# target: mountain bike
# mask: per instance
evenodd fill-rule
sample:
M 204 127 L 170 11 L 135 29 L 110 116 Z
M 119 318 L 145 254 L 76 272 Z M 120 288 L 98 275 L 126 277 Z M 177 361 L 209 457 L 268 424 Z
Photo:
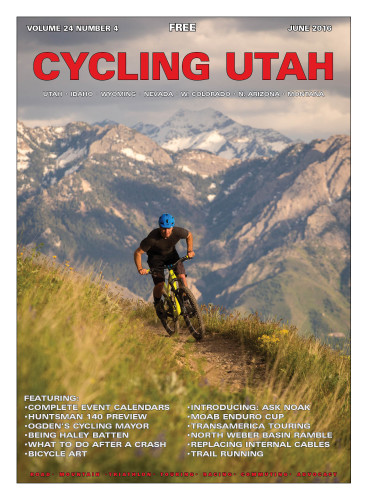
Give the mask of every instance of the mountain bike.
M 163 295 L 160 307 L 160 311 L 156 312 L 163 326 L 169 335 L 177 334 L 180 329 L 180 318 L 181 316 L 190 332 L 196 340 L 201 340 L 205 333 L 205 329 L 201 314 L 200 308 L 191 290 L 183 284 L 182 280 L 175 275 L 174 268 L 178 263 L 190 259 L 186 256 L 181 258 L 173 264 L 168 264 L 163 266 L 163 270 L 168 270 L 168 275 L 164 284 Z M 154 269 L 149 269 L 149 274 L 154 274 Z

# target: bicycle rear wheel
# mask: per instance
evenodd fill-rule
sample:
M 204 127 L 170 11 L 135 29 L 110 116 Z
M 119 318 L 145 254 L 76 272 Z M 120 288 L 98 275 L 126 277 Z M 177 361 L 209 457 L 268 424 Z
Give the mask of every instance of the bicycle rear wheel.
M 164 293 L 163 296 L 162 311 L 162 315 L 158 316 L 163 326 L 169 335 L 171 335 L 179 333 L 179 324 L 178 317 L 174 303 L 174 298 L 171 293 L 169 296 Z
M 178 292 L 180 299 L 182 310 L 182 314 L 184 318 L 186 325 L 193 336 L 197 340 L 201 340 L 205 333 L 205 328 L 204 323 L 202 319 L 200 308 L 193 294 L 190 289 L 185 286 L 181 286 Z

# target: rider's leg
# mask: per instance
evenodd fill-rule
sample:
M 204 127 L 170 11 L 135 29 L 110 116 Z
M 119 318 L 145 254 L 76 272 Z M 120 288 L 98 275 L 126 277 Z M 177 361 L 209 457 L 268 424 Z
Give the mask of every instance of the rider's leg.
M 154 301 L 155 303 L 159 301 L 161 298 L 163 291 L 164 285 L 164 281 L 157 283 L 154 287 L 153 291 L 153 295 Z
M 153 293 L 154 305 L 158 305 L 160 301 L 163 292 L 165 279 L 164 274 L 163 266 L 159 259 L 155 258 L 148 258 L 148 264 L 154 271 L 152 274 L 153 283 L 154 283 Z
M 164 286 L 164 281 L 155 284 L 153 291 L 154 308 L 155 308 L 158 318 L 162 319 L 164 316 L 163 307 L 161 299 L 162 294 Z
M 186 276 L 185 274 L 178 274 L 178 278 L 179 278 L 182 280 L 183 284 L 183 285 L 187 287 L 187 283 Z
M 162 281 L 155 284 L 153 291 L 154 306 L 158 316 L 160 319 L 163 315 L 162 304 L 161 298 L 164 286 L 164 281 Z
M 186 310 L 186 313 L 190 313 L 191 309 L 190 301 L 189 300 L 185 292 L 182 296 Z M 186 288 L 187 286 L 186 274 L 178 274 L 178 279 L 179 277 L 181 281 L 179 282 L 181 287 L 183 284 Z M 181 284 L 182 282 L 182 285 Z

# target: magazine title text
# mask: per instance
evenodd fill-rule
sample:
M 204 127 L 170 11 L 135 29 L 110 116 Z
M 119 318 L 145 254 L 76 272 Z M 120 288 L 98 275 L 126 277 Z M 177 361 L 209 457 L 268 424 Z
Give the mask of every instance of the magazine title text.
M 163 52 L 141 52 L 138 61 L 138 70 L 129 68 L 132 64 L 126 52 L 119 52 L 115 55 L 108 52 L 98 52 L 91 54 L 87 52 L 81 52 L 75 57 L 69 52 L 41 52 L 34 58 L 33 69 L 36 78 L 47 81 L 54 80 L 64 74 L 72 80 L 79 80 L 81 71 L 87 71 L 94 80 L 105 81 L 114 78 L 118 80 L 160 80 L 164 76 L 169 80 L 179 80 L 181 75 L 190 80 L 197 81 L 210 79 L 210 60 L 209 55 L 203 52 L 190 52 L 182 57 L 179 52 L 173 52 L 168 56 Z M 302 61 L 296 52 L 286 52 L 283 57 L 277 52 L 245 52 L 241 55 L 227 51 L 225 59 L 225 67 L 227 76 L 232 80 L 239 81 L 247 80 L 254 75 L 261 75 L 262 80 L 285 80 L 287 76 L 292 76 L 299 80 L 316 80 L 320 78 L 327 80 L 333 80 L 333 52 L 326 52 L 320 55 L 316 52 L 308 52 L 307 61 Z

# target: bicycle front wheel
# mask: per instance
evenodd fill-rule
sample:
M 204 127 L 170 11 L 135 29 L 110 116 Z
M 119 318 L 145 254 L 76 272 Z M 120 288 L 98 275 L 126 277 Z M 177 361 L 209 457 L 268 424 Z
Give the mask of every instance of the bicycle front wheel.
M 182 309 L 182 314 L 187 327 L 193 336 L 197 340 L 201 340 L 205 333 L 205 328 L 204 323 L 202 319 L 200 308 L 193 294 L 190 289 L 183 285 L 178 291 L 179 296 Z
M 174 298 L 171 293 L 169 296 L 164 293 L 163 298 L 162 311 L 160 315 L 158 316 L 163 326 L 169 335 L 178 334 L 179 332 L 179 325 L 178 316 L 175 305 Z

